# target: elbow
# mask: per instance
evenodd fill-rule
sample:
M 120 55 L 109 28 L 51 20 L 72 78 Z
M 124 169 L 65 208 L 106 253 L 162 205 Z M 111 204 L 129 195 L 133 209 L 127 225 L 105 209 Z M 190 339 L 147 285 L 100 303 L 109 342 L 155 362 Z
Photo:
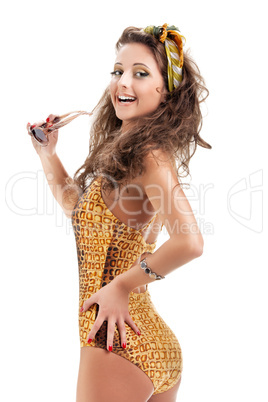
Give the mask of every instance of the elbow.
M 203 253 L 203 246 L 202 248 L 200 247 L 198 248 L 196 248 L 194 252 L 194 254 L 195 258 L 200 257 Z
M 203 253 L 204 241 L 202 236 L 200 236 L 198 240 L 198 242 L 196 239 L 192 239 L 189 244 L 190 244 L 189 247 L 194 258 L 200 257 Z

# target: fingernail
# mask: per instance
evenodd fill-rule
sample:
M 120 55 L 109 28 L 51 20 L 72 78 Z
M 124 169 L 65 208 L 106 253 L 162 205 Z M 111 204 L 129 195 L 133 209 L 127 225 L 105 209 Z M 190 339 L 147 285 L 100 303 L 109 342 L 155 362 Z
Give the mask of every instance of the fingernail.
M 109 351 L 112 351 L 113 347 L 111 344 L 109 347 Z
M 46 120 L 46 122 L 49 122 L 50 118 L 49 120 L 49 116 Z
M 141 335 L 140 331 L 137 331 L 137 334 L 140 335 Z
M 83 312 L 84 310 L 83 305 L 80 310 L 80 312 Z
M 126 343 L 123 343 L 122 346 L 125 350 L 126 347 Z
M 30 126 L 33 128 L 36 127 L 35 123 L 34 125 Z
M 50 123 L 48 127 L 54 126 L 53 125 L 53 123 Z
M 88 339 L 88 343 L 91 343 L 92 341 L 92 339 Z

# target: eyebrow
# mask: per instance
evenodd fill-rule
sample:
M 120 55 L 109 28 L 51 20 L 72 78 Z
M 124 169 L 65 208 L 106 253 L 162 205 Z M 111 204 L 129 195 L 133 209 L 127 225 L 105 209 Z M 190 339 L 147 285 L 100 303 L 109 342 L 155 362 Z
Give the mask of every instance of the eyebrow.
M 141 65 L 146 67 L 146 68 L 150 69 L 146 64 L 142 63 L 134 63 L 133 66 Z M 122 63 L 116 62 L 115 65 L 117 64 L 120 65 L 124 65 Z

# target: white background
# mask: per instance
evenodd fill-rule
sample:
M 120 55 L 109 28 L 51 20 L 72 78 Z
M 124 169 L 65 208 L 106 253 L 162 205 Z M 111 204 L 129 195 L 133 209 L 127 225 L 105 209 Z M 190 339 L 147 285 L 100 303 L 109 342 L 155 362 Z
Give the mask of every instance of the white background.
M 176 334 L 182 347 L 184 366 L 178 400 L 184 402 L 268 401 L 267 378 L 267 222 L 264 212 L 267 166 L 265 141 L 267 136 L 267 48 L 266 13 L 263 1 L 171 1 L 167 2 L 123 1 L 100 2 L 80 1 L 25 1 L 4 2 L 0 11 L 1 57 L 1 245 L 1 336 L 0 351 L 2 371 L 0 394 L 1 401 L 75 401 L 79 357 L 78 316 L 78 270 L 75 242 L 70 220 L 64 217 L 52 195 L 44 177 L 41 164 L 25 128 L 27 123 L 45 119 L 50 113 L 61 114 L 76 110 L 91 111 L 109 82 L 115 56 L 114 45 L 124 28 L 131 25 L 142 27 L 167 23 L 177 25 L 187 40 L 185 48 L 190 48 L 210 91 L 205 110 L 205 117 L 201 136 L 212 145 L 212 151 L 199 147 L 190 163 L 192 180 L 188 177 L 192 190 L 185 191 L 193 209 L 205 242 L 203 255 L 175 271 L 164 280 L 149 286 L 152 298 L 160 313 Z M 90 117 L 83 115 L 59 132 L 58 154 L 70 176 L 82 164 L 88 152 Z M 164 230 L 157 247 L 169 238 Z

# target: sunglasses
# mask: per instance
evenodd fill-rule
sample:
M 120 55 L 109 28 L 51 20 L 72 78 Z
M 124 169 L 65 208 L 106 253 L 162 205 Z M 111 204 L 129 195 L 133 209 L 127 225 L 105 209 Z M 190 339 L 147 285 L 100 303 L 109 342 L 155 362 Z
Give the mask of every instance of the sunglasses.
M 31 128 L 33 127 L 31 126 L 28 127 L 28 134 L 32 136 L 41 146 L 47 146 L 49 143 L 49 139 L 48 134 L 60 128 L 69 123 L 73 120 L 79 116 L 85 114 L 90 115 L 94 114 L 92 112 L 78 111 L 75 112 L 72 112 L 60 116 L 56 116 L 51 122 L 46 122 L 39 126 L 35 128 Z M 77 114 L 73 116 L 69 116 L 73 114 L 73 113 Z M 52 127 L 51 125 L 52 122 Z

